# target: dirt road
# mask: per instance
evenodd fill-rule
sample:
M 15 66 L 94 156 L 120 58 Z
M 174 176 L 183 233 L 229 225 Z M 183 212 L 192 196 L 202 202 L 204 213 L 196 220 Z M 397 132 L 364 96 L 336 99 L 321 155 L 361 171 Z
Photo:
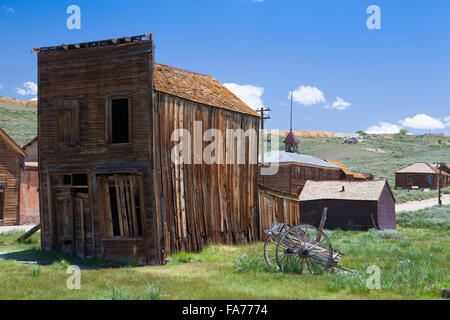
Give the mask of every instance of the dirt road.
M 409 211 L 415 211 L 423 209 L 432 207 L 438 204 L 438 198 L 430 198 L 432 199 L 428 199 L 419 201 L 411 201 L 404 203 L 400 204 L 396 204 L 395 208 L 396 212 Z M 450 204 L 450 195 L 442 195 L 442 205 L 446 205 Z

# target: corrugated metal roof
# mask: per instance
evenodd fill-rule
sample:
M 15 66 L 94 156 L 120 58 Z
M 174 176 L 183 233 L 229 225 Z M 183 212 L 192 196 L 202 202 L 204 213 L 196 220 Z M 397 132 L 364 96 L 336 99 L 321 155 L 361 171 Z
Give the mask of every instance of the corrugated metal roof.
M 301 154 L 282 151 L 271 151 L 264 154 L 264 162 L 267 163 L 279 162 L 280 163 L 294 163 L 307 164 L 321 167 L 341 169 L 337 166 L 336 166 L 318 158 L 308 155 Z
M 219 82 L 211 76 L 192 72 L 176 68 L 161 64 L 154 63 L 154 86 L 155 90 L 163 92 L 189 100 L 199 103 L 220 108 L 260 117 L 259 114 L 253 109 L 247 105 Z
M 328 162 L 339 167 L 343 170 L 346 175 L 351 175 L 355 178 L 363 179 L 367 179 L 366 178 L 363 174 L 355 172 L 350 171 L 342 162 L 338 161 L 330 160 L 325 160 Z
M 319 181 L 307 180 L 307 181 L 300 195 L 300 201 L 321 200 L 329 199 L 330 200 L 355 200 L 378 201 L 384 188 L 387 183 L 386 180 L 360 181 Z

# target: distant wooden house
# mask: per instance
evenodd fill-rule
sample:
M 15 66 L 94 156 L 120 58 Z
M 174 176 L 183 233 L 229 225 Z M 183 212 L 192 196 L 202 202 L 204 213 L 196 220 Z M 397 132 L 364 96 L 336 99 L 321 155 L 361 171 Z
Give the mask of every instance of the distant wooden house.
M 164 263 L 166 255 L 182 250 L 197 251 L 209 243 L 242 243 L 259 239 L 257 200 L 257 140 L 237 146 L 231 143 L 236 138 L 226 136 L 227 129 L 240 129 L 258 134 L 259 115 L 212 77 L 155 63 L 152 36 L 146 35 L 34 49 L 38 56 L 38 78 L 39 168 L 41 200 L 42 249 L 47 250 L 67 251 L 82 257 L 95 256 L 106 258 L 133 259 L 141 263 L 157 264 Z M 209 145 L 203 138 L 212 134 L 209 129 L 215 129 L 222 134 L 223 140 L 210 136 L 223 153 L 213 152 L 217 159 L 207 164 L 197 150 Z M 224 164 L 231 154 L 245 157 L 245 163 Z M 172 150 L 179 150 L 186 161 L 172 161 Z M 189 137 L 200 137 L 200 143 L 189 143 Z
M 20 225 L 20 186 L 21 168 L 20 166 L 26 156 L 26 152 L 19 146 L 16 143 L 4 130 L 0 128 L 0 226 L 5 226 Z
M 359 141 L 356 137 L 352 137 L 350 138 L 346 138 L 344 141 L 344 143 L 349 144 L 355 144 L 359 143 Z
M 323 209 L 327 207 L 327 217 L 324 228 L 331 229 L 339 228 L 344 229 L 355 229 L 366 230 L 371 228 L 386 229 L 396 229 L 395 210 L 395 200 L 390 188 L 386 180 L 362 181 L 307 181 L 300 195 L 300 222 L 303 224 L 310 224 L 318 226 L 322 215 Z
M 264 176 L 264 186 L 276 190 L 298 195 L 301 191 L 307 180 L 341 180 L 342 171 L 340 167 L 312 156 L 282 151 L 272 151 L 264 154 L 264 160 L 265 164 L 278 163 L 279 168 L 277 173 L 273 175 L 268 175 Z
M 329 163 L 338 167 L 342 169 L 340 180 L 350 180 L 348 181 L 355 180 L 367 180 L 367 179 L 362 173 L 354 172 L 350 171 L 342 162 L 338 161 L 330 160 L 325 160 Z
M 372 173 L 368 172 L 356 172 L 354 173 L 358 173 L 365 177 L 366 180 L 374 180 L 374 177 Z
M 21 165 L 21 176 L 20 199 L 20 224 L 34 224 L 39 222 L 39 187 L 38 164 L 38 142 L 37 137 L 24 146 L 23 148 L 27 154 Z
M 439 174 L 439 169 L 432 165 L 424 162 L 419 162 L 407 166 L 395 172 L 395 187 L 408 189 L 413 188 L 423 188 L 436 189 L 438 188 Z M 442 171 L 441 176 L 441 187 L 445 187 L 449 185 L 449 175 L 446 171 Z

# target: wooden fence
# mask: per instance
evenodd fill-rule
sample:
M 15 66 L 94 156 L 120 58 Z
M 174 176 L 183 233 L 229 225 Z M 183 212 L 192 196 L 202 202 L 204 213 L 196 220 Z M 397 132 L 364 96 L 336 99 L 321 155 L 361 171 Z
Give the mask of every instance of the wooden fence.
M 259 185 L 259 195 L 260 237 L 261 241 L 265 239 L 264 230 L 268 229 L 273 222 L 277 222 L 286 223 L 292 226 L 300 224 L 300 215 L 299 196 L 284 192 L 279 191 Z

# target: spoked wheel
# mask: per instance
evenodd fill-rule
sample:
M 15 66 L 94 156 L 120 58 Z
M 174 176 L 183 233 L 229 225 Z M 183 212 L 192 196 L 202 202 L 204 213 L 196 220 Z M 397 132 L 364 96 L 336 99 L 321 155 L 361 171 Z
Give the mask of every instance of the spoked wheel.
M 276 252 L 277 242 L 275 238 L 271 236 L 268 236 L 265 242 L 264 247 L 264 257 L 266 262 L 270 268 L 278 268 L 276 261 Z
M 290 272 L 302 274 L 304 270 L 308 271 L 312 274 L 320 274 L 326 271 L 332 262 L 332 247 L 330 241 L 323 231 L 311 225 L 299 225 L 291 228 L 284 233 L 276 247 L 276 259 L 278 266 L 282 272 Z

